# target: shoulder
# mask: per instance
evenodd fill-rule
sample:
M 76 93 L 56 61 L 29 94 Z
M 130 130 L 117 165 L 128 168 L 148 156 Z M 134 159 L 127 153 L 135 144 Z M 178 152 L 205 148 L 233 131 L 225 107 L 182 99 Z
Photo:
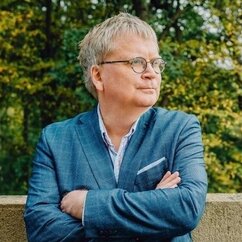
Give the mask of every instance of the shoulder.
M 70 134 L 75 128 L 75 127 L 80 125 L 84 122 L 88 120 L 91 120 L 95 112 L 95 110 L 91 110 L 93 111 L 85 112 L 81 113 L 77 115 L 72 118 L 61 121 L 55 122 L 46 126 L 42 131 L 45 135 L 55 135 L 60 134 L 64 135 L 68 133 Z
M 200 123 L 195 115 L 186 113 L 182 111 L 172 110 L 168 110 L 163 108 L 157 107 L 153 107 L 148 111 L 149 113 L 149 124 L 153 126 L 154 127 L 158 128 L 160 127 L 166 130 L 170 130 L 170 132 L 175 131 L 181 131 L 183 128 L 188 127 L 200 127 Z
M 149 111 L 153 113 L 153 119 L 156 120 L 168 120 L 166 121 L 175 120 L 180 121 L 184 120 L 197 119 L 195 115 L 186 113 L 182 111 L 174 110 L 168 110 L 164 108 L 156 107 L 154 107 Z

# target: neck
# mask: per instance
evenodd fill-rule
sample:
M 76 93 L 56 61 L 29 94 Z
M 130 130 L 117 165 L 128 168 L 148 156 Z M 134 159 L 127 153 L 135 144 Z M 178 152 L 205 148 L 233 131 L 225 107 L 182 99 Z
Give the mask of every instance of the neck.
M 131 111 L 126 108 L 120 109 L 112 108 L 111 105 L 107 106 L 103 105 L 104 104 L 99 104 L 102 117 L 104 124 L 109 136 L 112 137 L 117 137 L 121 138 L 126 134 L 127 134 L 132 126 L 137 120 L 148 108 L 143 109 L 145 108 L 136 109 Z

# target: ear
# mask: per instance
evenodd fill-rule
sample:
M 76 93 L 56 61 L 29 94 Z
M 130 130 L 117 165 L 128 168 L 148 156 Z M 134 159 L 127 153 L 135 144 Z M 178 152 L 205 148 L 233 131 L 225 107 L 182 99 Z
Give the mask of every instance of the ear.
M 91 68 L 91 76 L 93 84 L 95 87 L 97 91 L 102 91 L 103 89 L 103 82 L 101 76 L 101 67 L 97 65 L 93 65 Z

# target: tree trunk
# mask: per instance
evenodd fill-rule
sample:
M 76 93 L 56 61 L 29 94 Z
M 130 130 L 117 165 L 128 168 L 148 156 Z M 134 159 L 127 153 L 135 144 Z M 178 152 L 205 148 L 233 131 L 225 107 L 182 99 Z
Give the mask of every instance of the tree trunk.
M 53 49 L 51 43 L 51 36 L 52 38 L 51 29 L 51 21 L 52 4 L 51 0 L 46 0 L 45 3 L 46 10 L 45 25 L 45 30 L 46 40 L 44 54 L 44 58 L 47 59 L 51 58 L 53 55 Z
M 146 7 L 144 1 L 140 0 L 134 0 L 132 1 L 133 3 L 133 8 L 135 12 L 135 15 L 142 19 L 142 20 L 146 20 L 147 19 L 147 15 L 148 11 L 147 10 L 147 5 Z

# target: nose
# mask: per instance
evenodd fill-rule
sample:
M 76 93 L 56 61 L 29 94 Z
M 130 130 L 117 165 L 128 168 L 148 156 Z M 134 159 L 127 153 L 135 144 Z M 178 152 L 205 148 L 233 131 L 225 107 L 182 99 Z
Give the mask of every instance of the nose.
M 142 73 L 142 77 L 146 79 L 152 79 L 156 78 L 158 74 L 155 72 L 150 62 L 147 62 L 147 66 L 145 71 Z

